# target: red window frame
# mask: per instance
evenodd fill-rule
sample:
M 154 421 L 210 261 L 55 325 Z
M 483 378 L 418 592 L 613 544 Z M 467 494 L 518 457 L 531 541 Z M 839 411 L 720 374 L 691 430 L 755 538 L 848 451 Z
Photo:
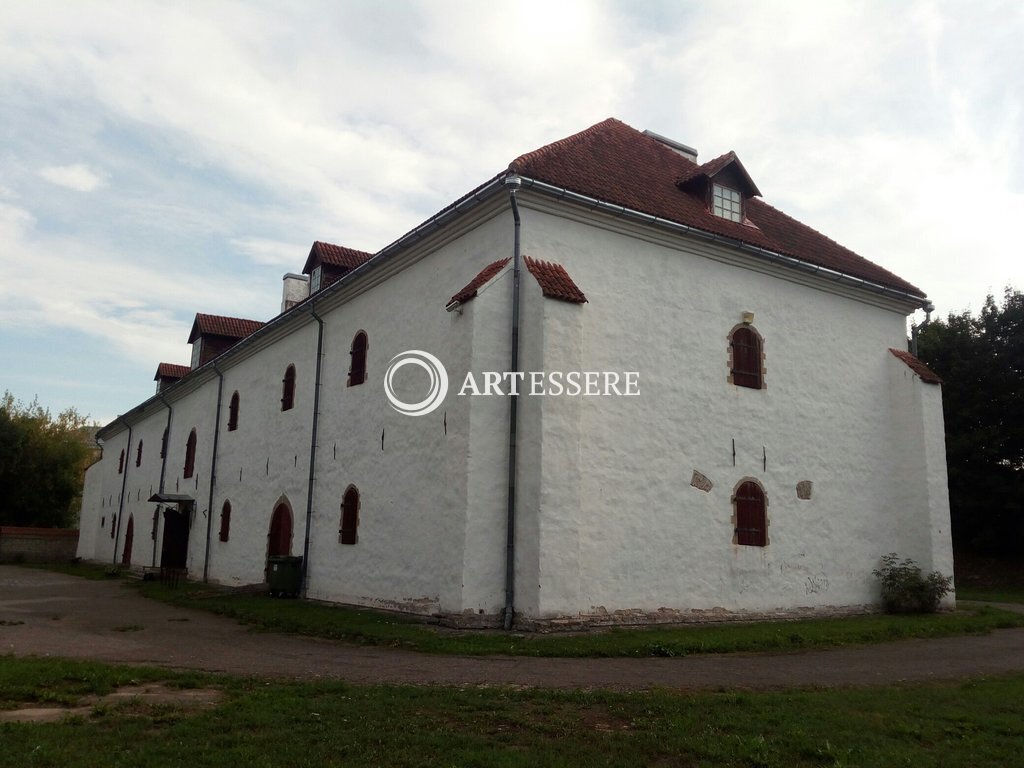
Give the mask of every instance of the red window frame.
M 294 399 L 296 374 L 295 365 L 289 365 L 286 370 L 282 383 L 283 387 L 282 391 L 281 406 L 282 411 L 291 410 L 294 406 Z
M 735 514 L 735 542 L 737 545 L 767 547 L 767 501 L 765 493 L 760 484 L 752 480 L 748 480 L 740 483 L 734 494 L 733 499 Z
M 185 462 L 183 472 L 183 478 L 191 478 L 194 473 L 196 447 L 197 443 L 197 435 L 194 427 L 190 433 L 189 437 L 186 444 Z
M 238 391 L 235 391 L 232 396 L 229 405 L 228 431 L 236 431 L 238 426 L 238 422 L 240 402 L 240 397 Z
M 354 485 L 350 485 L 344 494 L 341 506 L 341 527 L 339 531 L 339 543 L 347 545 L 355 545 L 358 539 L 357 533 L 359 516 L 360 500 L 359 491 Z
M 366 361 L 368 346 L 368 337 L 365 331 L 361 330 L 354 335 L 350 351 L 350 367 L 347 385 L 350 387 L 360 385 L 365 382 L 367 374 Z
M 222 507 L 219 534 L 219 540 L 226 543 L 229 539 L 231 514 L 231 505 L 229 500 L 226 499 Z
M 760 337 L 750 326 L 743 325 L 734 329 L 730 337 L 730 345 L 732 353 L 731 364 L 732 383 L 738 386 L 756 389 L 763 389 L 762 368 L 762 343 Z

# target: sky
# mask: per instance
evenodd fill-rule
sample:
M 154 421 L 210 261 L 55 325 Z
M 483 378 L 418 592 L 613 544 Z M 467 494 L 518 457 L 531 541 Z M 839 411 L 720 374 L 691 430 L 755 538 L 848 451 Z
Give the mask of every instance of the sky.
M 702 162 L 734 149 L 768 202 L 925 290 L 940 315 L 979 310 L 987 294 L 1024 286 L 1024 260 L 1014 236 L 1024 216 L 1024 2 L 761 1 L 521 0 L 513 3 L 377 0 L 228 1 L 6 0 L 0 13 L 0 388 L 57 412 L 69 406 L 103 424 L 151 396 L 158 362 L 189 363 L 188 335 L 196 311 L 265 320 L 279 311 L 282 274 L 300 271 L 315 239 L 375 253 L 527 152 L 612 117 L 696 147 Z

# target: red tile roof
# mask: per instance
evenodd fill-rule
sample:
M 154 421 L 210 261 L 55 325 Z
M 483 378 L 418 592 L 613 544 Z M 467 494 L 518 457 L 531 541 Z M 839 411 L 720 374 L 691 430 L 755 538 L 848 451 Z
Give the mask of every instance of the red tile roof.
M 302 271 L 307 274 L 311 273 L 317 263 L 341 267 L 348 269 L 354 269 L 372 258 L 374 254 L 328 243 L 319 241 L 314 241 Z
M 193 343 L 199 336 L 206 335 L 221 336 L 236 339 L 242 339 L 263 327 L 264 322 L 238 318 L 197 313 L 189 338 L 187 343 Z
M 574 303 L 586 303 L 588 300 L 571 278 L 563 266 L 525 256 L 524 260 L 528 269 L 540 285 L 543 295 L 547 297 Z
M 728 154 L 700 167 L 662 143 L 615 119 L 608 119 L 581 132 L 519 157 L 509 165 L 509 172 L 588 196 L 722 236 L 915 295 L 925 297 L 920 289 L 758 199 L 748 199 L 745 204 L 746 216 L 754 226 L 717 217 L 709 211 L 701 197 L 681 190 L 676 182 L 709 170 L 717 171 L 733 160 Z
M 908 351 L 890 348 L 890 352 L 905 363 L 914 373 L 918 375 L 923 382 L 931 384 L 942 384 L 942 379 L 929 368 L 920 360 Z
M 191 371 L 190 366 L 160 362 L 153 380 L 170 379 L 177 380 L 183 378 Z
M 454 304 L 459 303 L 464 303 L 476 297 L 480 288 L 496 276 L 512 259 L 506 258 L 491 263 L 482 269 L 468 284 L 455 294 L 450 299 L 446 306 L 450 307 Z

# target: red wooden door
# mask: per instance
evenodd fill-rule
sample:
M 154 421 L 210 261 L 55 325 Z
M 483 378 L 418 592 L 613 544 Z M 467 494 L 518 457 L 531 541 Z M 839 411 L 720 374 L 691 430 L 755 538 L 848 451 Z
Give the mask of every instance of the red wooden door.
M 292 528 L 292 519 L 291 512 L 286 505 L 282 503 L 275 508 L 271 522 L 268 537 L 268 556 L 286 556 L 291 554 Z
M 124 544 L 124 548 L 122 558 L 122 565 L 126 566 L 130 566 L 133 543 L 134 523 L 133 514 L 129 519 L 126 530 Z
M 737 545 L 766 546 L 767 542 L 766 527 L 766 505 L 763 491 L 756 483 L 748 481 L 741 484 L 736 493 L 735 501 L 736 505 L 736 523 Z

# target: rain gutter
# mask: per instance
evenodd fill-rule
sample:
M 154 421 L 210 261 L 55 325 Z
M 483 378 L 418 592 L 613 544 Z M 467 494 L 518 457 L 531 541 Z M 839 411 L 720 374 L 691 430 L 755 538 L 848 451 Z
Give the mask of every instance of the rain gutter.
M 217 401 L 209 487 L 207 514 L 206 538 L 203 571 L 203 582 L 207 583 L 209 579 L 209 564 L 211 540 L 214 496 L 216 480 L 217 452 L 218 448 L 222 408 L 223 376 L 215 360 L 212 364 L 214 371 L 218 377 Z
M 516 493 L 517 465 L 517 421 L 519 396 L 509 393 L 508 465 L 507 470 L 508 483 L 506 521 L 505 602 L 503 624 L 505 631 L 511 630 L 514 617 L 515 575 L 514 565 L 515 555 Z M 514 374 L 519 371 L 520 327 L 521 221 L 516 193 L 521 184 L 520 177 L 513 175 L 506 178 L 504 182 L 509 191 L 509 198 L 514 221 L 513 270 L 510 373 Z
M 168 410 L 167 421 L 164 434 L 161 439 L 161 469 L 158 489 L 158 493 L 162 494 L 165 489 L 165 474 L 169 451 L 170 439 L 170 430 L 173 412 L 173 408 L 162 393 L 158 393 L 159 398 Z M 160 517 L 158 508 L 156 525 L 153 530 L 153 549 L 151 565 L 156 567 L 158 533 L 158 529 Z
M 132 441 L 132 425 L 125 420 L 124 416 L 120 416 L 115 422 L 119 420 L 128 427 L 128 432 L 127 445 L 124 453 L 125 459 L 122 468 L 122 487 L 119 499 L 119 508 L 117 516 L 115 535 L 115 542 L 112 560 L 112 565 L 117 565 L 117 552 L 120 541 L 120 531 L 122 522 L 125 499 L 126 486 Z
M 532 189 L 553 197 L 610 215 L 627 219 L 720 244 L 764 258 L 771 262 L 812 274 L 839 283 L 849 284 L 863 289 L 909 302 L 922 309 L 931 302 L 925 297 L 868 280 L 776 252 L 640 211 L 594 198 L 560 187 L 525 177 L 519 177 L 524 189 Z
M 305 598 L 308 588 L 308 568 L 311 532 L 311 521 L 313 506 L 318 430 L 319 408 L 323 351 L 323 341 L 324 323 L 322 318 L 315 312 L 315 303 L 311 302 L 309 313 L 318 323 L 314 392 L 311 436 L 305 530 L 303 548 L 301 595 Z

